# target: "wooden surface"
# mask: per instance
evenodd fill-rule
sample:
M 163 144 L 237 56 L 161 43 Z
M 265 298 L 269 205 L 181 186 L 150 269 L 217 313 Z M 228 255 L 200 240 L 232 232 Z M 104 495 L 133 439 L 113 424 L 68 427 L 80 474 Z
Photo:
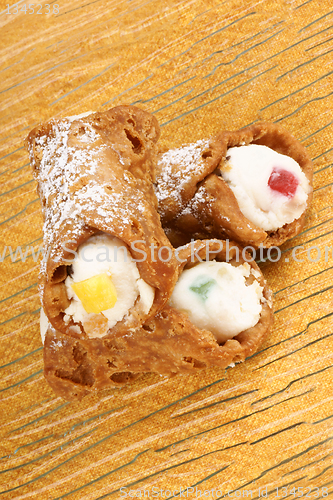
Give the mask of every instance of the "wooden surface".
M 58 1 L 59 14 L 53 2 L 47 15 L 45 3 L 40 14 L 25 14 L 21 9 L 25 2 L 17 2 L 18 14 L 6 14 L 6 4 L 1 0 L 0 105 L 1 254 L 0 293 L 1 352 L 0 369 L 0 499 L 84 499 L 125 498 L 131 495 L 161 498 L 179 497 L 179 488 L 187 489 L 187 498 L 200 498 L 197 489 L 210 498 L 225 496 L 259 498 L 259 487 L 270 498 L 332 498 L 333 485 L 332 296 L 333 260 L 332 255 L 333 63 L 333 7 L 330 0 L 131 0 Z M 54 396 L 43 377 L 42 347 L 39 332 L 38 266 L 28 249 L 26 260 L 12 261 L 7 247 L 39 250 L 42 239 L 42 220 L 39 202 L 23 142 L 29 130 L 39 122 L 53 117 L 106 109 L 122 103 L 134 103 L 155 114 L 162 127 L 161 144 L 172 146 L 206 137 L 222 129 L 235 129 L 260 120 L 270 120 L 286 126 L 307 148 L 314 161 L 314 199 L 303 234 L 284 245 L 280 261 L 260 264 L 275 294 L 275 327 L 261 351 L 233 370 L 210 369 L 189 377 L 179 376 L 170 380 L 151 374 L 120 390 L 109 390 L 72 405 Z

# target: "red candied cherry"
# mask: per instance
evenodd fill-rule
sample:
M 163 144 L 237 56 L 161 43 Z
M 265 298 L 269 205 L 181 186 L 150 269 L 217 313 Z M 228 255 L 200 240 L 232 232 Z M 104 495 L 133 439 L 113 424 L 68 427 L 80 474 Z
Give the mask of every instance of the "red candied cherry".
M 282 168 L 274 167 L 268 181 L 268 185 L 271 189 L 276 191 L 282 194 L 287 197 L 291 198 L 295 195 L 299 182 L 295 175 L 291 172 Z

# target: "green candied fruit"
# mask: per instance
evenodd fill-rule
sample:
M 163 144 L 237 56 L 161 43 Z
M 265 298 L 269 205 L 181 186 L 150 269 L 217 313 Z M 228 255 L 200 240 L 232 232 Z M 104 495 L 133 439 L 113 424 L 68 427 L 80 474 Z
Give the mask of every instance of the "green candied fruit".
M 213 286 L 217 284 L 216 280 L 214 279 L 207 279 L 207 276 L 199 276 L 195 281 L 193 285 L 189 287 L 192 291 L 198 294 L 203 301 L 207 300 L 209 294 Z

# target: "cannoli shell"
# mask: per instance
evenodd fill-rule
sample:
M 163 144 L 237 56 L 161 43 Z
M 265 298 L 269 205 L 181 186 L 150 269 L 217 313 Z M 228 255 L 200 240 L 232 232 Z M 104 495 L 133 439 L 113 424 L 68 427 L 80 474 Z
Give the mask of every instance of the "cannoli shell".
M 68 400 L 79 399 L 91 392 L 95 392 L 105 388 L 123 385 L 146 372 L 154 372 L 168 377 L 179 373 L 190 374 L 211 366 L 225 368 L 230 364 L 243 361 L 257 350 L 269 333 L 273 321 L 272 302 L 272 295 L 258 267 L 253 260 L 248 263 L 259 275 L 258 281 L 264 288 L 264 300 L 260 319 L 255 326 L 240 333 L 235 337 L 219 345 L 211 332 L 198 328 L 191 322 L 186 314 L 166 305 L 162 311 L 136 331 L 122 335 L 118 332 L 111 338 L 83 340 L 75 339 L 49 328 L 47 332 L 44 347 L 44 374 L 47 380 L 56 393 Z M 192 266 L 201 259 L 205 261 L 208 251 L 208 258 L 224 261 L 228 260 L 235 265 L 244 263 L 240 247 L 233 243 L 227 249 L 225 241 L 211 240 L 196 242 L 179 249 L 180 272 L 185 267 Z M 237 259 L 237 247 L 240 255 Z M 249 260 L 249 254 L 244 255 Z
M 183 200 L 190 198 L 181 210 L 173 210 L 173 219 L 170 213 L 165 225 L 168 226 L 169 235 L 171 242 L 178 242 L 177 233 L 182 232 L 190 238 L 205 238 L 209 236 L 234 239 L 244 245 L 251 245 L 255 248 L 262 246 L 266 248 L 280 245 L 300 232 L 304 225 L 305 219 L 305 210 L 299 218 L 275 231 L 269 232 L 265 231 L 251 222 L 242 214 L 235 196 L 227 182 L 219 175 L 218 171 L 207 171 L 197 180 L 195 192 L 192 196 L 182 195 Z M 311 188 L 307 202 L 308 209 L 312 198 L 312 185 L 313 167 L 312 162 L 305 148 L 290 133 L 280 126 L 273 123 L 258 123 L 235 132 L 225 132 L 215 137 L 213 143 L 218 145 L 218 149 L 221 156 L 218 167 L 223 169 L 226 158 L 228 148 L 252 144 L 264 145 L 282 154 L 289 156 L 297 162 L 309 181 Z M 177 165 L 173 165 L 172 171 L 160 162 L 160 166 L 156 182 L 158 187 L 161 177 L 166 178 L 168 171 L 172 179 L 176 178 Z M 187 169 L 190 175 L 195 166 L 191 164 L 191 168 Z M 163 198 L 162 211 L 168 202 Z M 172 194 L 173 198 L 177 197 L 177 193 Z
M 223 155 L 223 143 L 218 135 L 209 139 L 202 140 L 195 143 L 172 150 L 160 152 L 156 168 L 156 178 L 155 189 L 158 200 L 158 208 L 163 226 L 168 226 L 187 204 L 191 201 L 197 190 L 198 184 L 217 168 Z
M 155 300 L 149 312 L 152 316 L 161 309 L 169 297 L 177 277 L 177 265 L 172 248 L 161 226 L 156 208 L 157 204 L 152 185 L 155 174 L 155 145 L 159 135 L 159 127 L 156 119 L 147 112 L 131 106 L 120 106 L 103 113 L 95 113 L 85 117 L 50 121 L 32 130 L 26 141 L 42 204 L 44 219 L 44 260 L 41 267 L 40 288 L 43 308 L 52 326 L 60 332 L 79 338 L 88 337 L 82 325 L 64 322 L 64 311 L 69 305 L 64 282 L 78 247 L 92 235 L 101 232 L 119 238 L 130 251 L 131 256 L 136 260 L 141 278 L 155 289 Z M 126 331 L 142 324 L 148 317 L 138 299 L 126 319 L 116 324 L 112 330 Z

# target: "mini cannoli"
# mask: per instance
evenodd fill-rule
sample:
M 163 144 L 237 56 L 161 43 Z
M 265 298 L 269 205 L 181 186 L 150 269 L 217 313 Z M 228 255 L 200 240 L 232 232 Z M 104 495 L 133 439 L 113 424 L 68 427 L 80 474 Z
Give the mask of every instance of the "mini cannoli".
M 182 241 L 181 234 L 196 238 L 204 238 L 208 235 L 220 238 L 231 238 L 245 245 L 269 247 L 280 244 L 299 233 L 304 224 L 306 210 L 310 204 L 312 196 L 312 180 L 313 168 L 311 160 L 306 150 L 294 137 L 281 127 L 272 123 L 258 123 L 235 132 L 224 132 L 208 141 L 199 141 L 194 144 L 160 154 L 157 170 L 156 189 L 162 221 L 167 229 L 170 240 L 175 244 Z M 188 154 L 193 150 L 197 154 Z
M 137 330 L 122 335 L 117 331 L 111 338 L 73 339 L 44 324 L 43 329 L 46 334 L 44 346 L 44 373 L 47 380 L 56 393 L 69 400 L 80 398 L 91 392 L 95 392 L 107 387 L 116 387 L 135 379 L 143 373 L 152 372 L 167 376 L 171 376 L 179 373 L 188 374 L 212 366 L 224 368 L 234 363 L 243 361 L 257 350 L 269 333 L 273 321 L 272 295 L 258 267 L 248 254 L 236 244 L 215 240 L 203 240 L 186 245 L 177 252 L 179 263 L 179 277 L 168 304 L 154 317 Z
M 26 141 L 41 200 L 44 218 L 44 259 L 41 266 L 40 283 L 42 306 L 50 323 L 56 330 L 76 338 L 88 338 L 103 337 L 115 331 L 125 332 L 142 324 L 148 317 L 153 316 L 161 309 L 169 298 L 177 277 L 177 263 L 169 242 L 162 229 L 156 208 L 157 204 L 152 185 L 155 173 L 155 145 L 159 135 L 159 127 L 155 118 L 148 113 L 132 106 L 121 106 L 102 113 L 97 113 L 47 122 L 31 131 Z

